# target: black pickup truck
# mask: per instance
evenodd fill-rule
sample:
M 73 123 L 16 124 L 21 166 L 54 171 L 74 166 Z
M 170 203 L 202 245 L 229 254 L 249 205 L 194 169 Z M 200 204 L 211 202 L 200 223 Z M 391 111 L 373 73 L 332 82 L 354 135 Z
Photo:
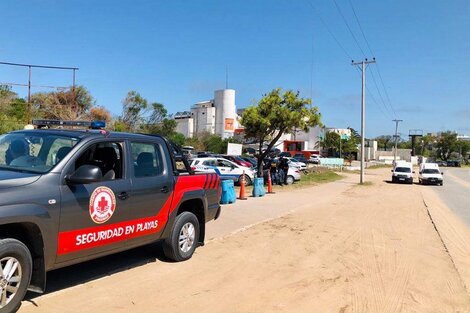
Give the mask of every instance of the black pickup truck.
M 35 292 L 44 292 L 47 271 L 162 240 L 165 255 L 172 260 L 181 261 L 189 259 L 198 245 L 204 245 L 205 223 L 220 216 L 220 178 L 214 174 L 192 174 L 187 162 L 165 138 L 158 136 L 112 132 L 101 130 L 37 129 L 13 132 L 0 136 L 0 313 L 17 311 L 28 288 Z

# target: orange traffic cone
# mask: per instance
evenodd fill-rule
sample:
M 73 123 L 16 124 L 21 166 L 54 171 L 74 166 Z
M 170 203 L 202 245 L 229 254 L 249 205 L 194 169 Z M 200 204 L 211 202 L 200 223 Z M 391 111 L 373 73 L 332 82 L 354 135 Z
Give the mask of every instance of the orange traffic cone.
M 266 193 L 270 194 L 274 194 L 276 192 L 273 192 L 272 187 L 272 181 L 270 173 L 270 169 L 268 169 L 268 192 Z
M 245 172 L 243 171 L 242 177 L 240 185 L 241 185 L 240 188 L 239 200 L 247 200 L 246 196 L 245 195 Z

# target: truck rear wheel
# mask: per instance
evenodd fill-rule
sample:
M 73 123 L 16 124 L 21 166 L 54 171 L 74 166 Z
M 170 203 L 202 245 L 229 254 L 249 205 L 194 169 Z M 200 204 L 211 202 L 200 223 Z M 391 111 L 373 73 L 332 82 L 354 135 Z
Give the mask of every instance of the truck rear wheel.
M 21 242 L 15 239 L 0 239 L 0 313 L 8 313 L 15 312 L 18 310 L 25 295 L 30 282 L 32 271 L 32 259 L 29 249 Z
M 163 246 L 164 254 L 170 259 L 178 262 L 186 260 L 192 257 L 198 243 L 200 227 L 199 226 L 199 222 L 196 216 L 190 212 L 184 212 L 177 216 L 170 235 L 169 237 L 165 239 Z

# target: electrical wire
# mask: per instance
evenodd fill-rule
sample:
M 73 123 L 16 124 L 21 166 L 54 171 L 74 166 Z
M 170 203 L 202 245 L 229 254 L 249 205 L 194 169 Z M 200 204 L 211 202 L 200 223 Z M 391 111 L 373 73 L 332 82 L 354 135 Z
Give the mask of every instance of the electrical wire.
M 357 23 L 361 32 L 362 36 L 371 55 L 373 56 L 374 54 L 368 41 L 365 35 L 365 33 L 363 29 L 359 19 L 356 13 L 356 11 L 353 4 L 351 0 L 348 0 L 349 3 L 354 16 Z M 378 63 L 376 65 L 379 78 L 387 100 L 390 107 L 395 117 L 397 116 L 394 108 L 391 102 L 381 74 L 380 67 Z
M 318 11 L 311 2 L 312 1 L 307 0 L 306 2 L 312 9 L 322 24 L 336 43 L 347 57 L 351 60 L 353 60 L 353 57 L 351 55 L 345 48 L 337 38 L 320 15 Z M 389 117 L 378 103 L 372 93 L 369 89 L 367 85 L 366 86 L 366 87 L 373 102 L 377 105 L 384 116 L 384 117 L 389 118 Z M 341 14 L 346 24 L 357 44 L 364 56 L 365 56 L 364 52 L 360 46 L 357 40 L 344 17 L 341 12 Z M 359 68 L 355 67 L 356 70 L 360 73 L 362 72 Z M 377 83 L 375 83 L 375 84 L 378 91 L 378 88 Z M 386 108 L 385 104 L 383 103 L 384 107 Z M 336 2 L 335 0 L 335 3 L 337 6 Z M 389 113 L 388 110 L 387 113 Z
M 317 13 L 318 18 L 328 32 L 337 44 L 345 54 L 351 60 L 353 60 L 353 58 L 339 41 L 337 38 L 330 29 L 326 23 L 320 15 L 318 14 L 316 9 L 311 2 L 307 0 L 307 2 L 315 13 Z
M 363 50 L 357 39 L 348 23 L 339 6 L 336 1 L 337 0 L 333 0 L 337 10 L 342 18 L 349 31 L 357 46 L 360 50 L 364 57 L 365 59 L 366 57 L 366 55 Z

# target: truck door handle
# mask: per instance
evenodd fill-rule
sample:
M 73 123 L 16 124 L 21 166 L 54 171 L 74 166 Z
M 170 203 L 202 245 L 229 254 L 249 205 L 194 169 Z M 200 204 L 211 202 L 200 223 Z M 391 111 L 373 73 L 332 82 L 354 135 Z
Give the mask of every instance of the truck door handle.
M 125 200 L 129 198 L 129 194 L 126 192 L 121 192 L 118 196 L 119 199 L 124 200 Z
M 162 187 L 160 190 L 162 193 L 167 193 L 169 190 L 167 186 Z

